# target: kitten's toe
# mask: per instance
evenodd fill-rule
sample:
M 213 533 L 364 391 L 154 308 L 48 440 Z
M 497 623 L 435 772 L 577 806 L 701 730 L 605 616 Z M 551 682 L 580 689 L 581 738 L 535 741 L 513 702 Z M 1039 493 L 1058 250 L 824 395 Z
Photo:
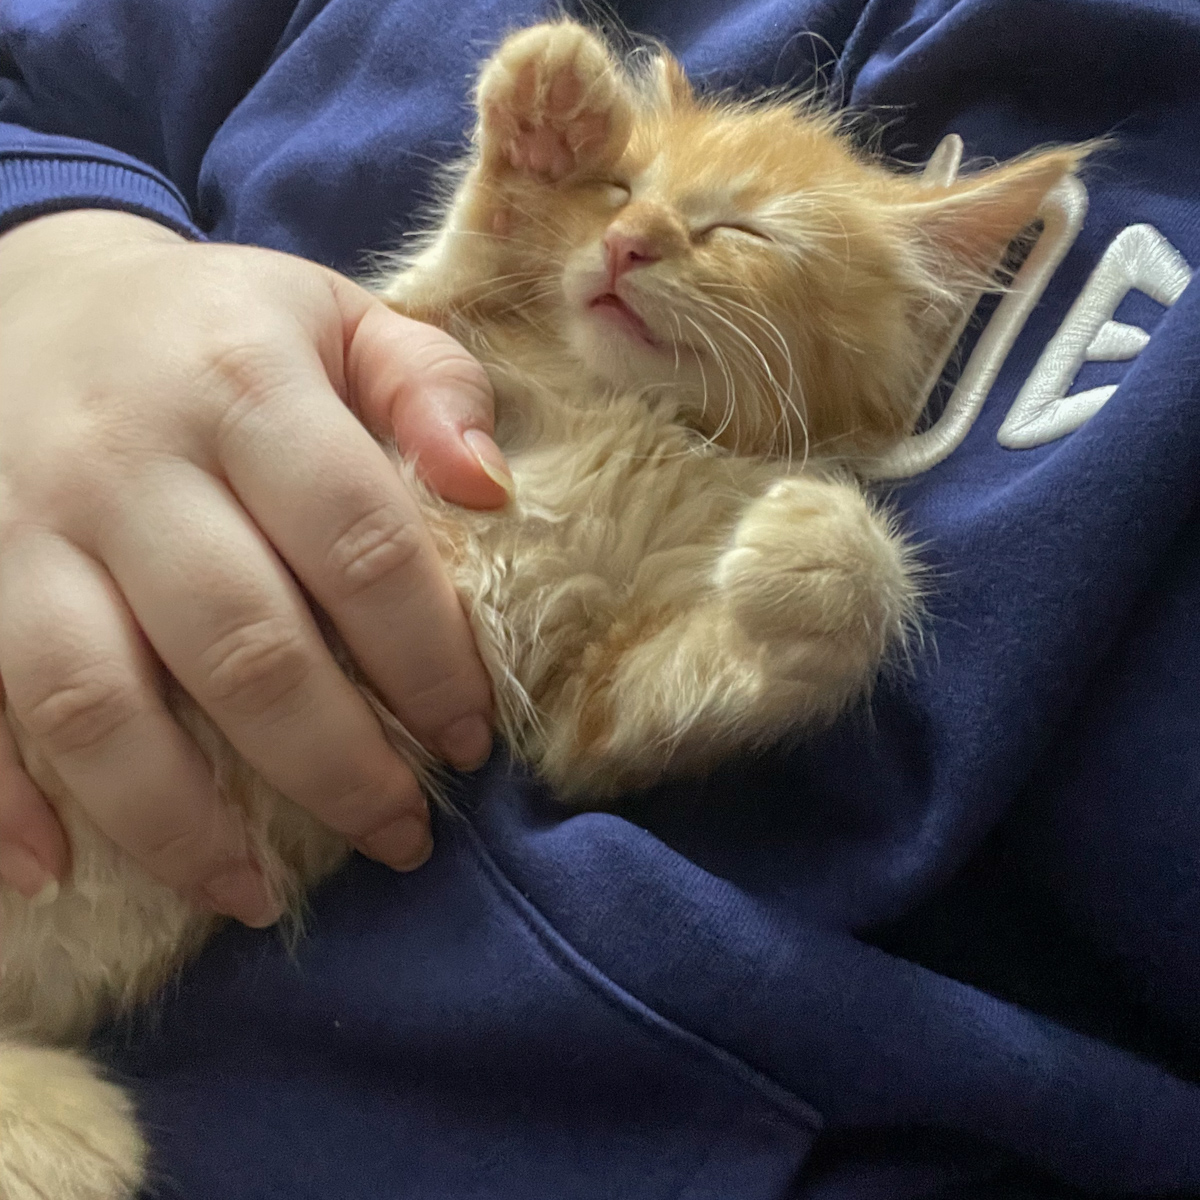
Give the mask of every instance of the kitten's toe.
M 632 108 L 621 71 L 601 41 L 584 27 L 570 21 L 536 26 L 513 35 L 500 48 L 483 71 L 477 93 L 484 161 L 558 181 L 573 175 L 595 171 L 615 162 L 626 145 L 632 123 Z

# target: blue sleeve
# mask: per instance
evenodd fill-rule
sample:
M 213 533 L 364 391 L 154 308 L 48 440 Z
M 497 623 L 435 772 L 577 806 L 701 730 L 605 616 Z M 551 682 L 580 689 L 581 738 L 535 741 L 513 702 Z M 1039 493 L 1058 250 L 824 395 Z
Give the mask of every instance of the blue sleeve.
M 189 236 L 199 236 L 210 224 L 198 198 L 197 182 L 211 138 L 253 86 L 279 49 L 320 5 L 292 0 L 90 0 L 6 0 L 0 7 L 0 230 L 42 213 L 77 207 L 112 207 L 151 217 Z

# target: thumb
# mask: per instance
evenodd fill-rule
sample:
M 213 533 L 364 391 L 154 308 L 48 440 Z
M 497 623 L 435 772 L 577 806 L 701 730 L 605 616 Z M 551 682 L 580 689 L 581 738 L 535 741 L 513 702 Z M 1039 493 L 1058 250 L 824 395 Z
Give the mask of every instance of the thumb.
M 457 341 L 440 329 L 400 315 L 355 286 L 341 280 L 356 293 L 353 305 L 342 303 L 343 311 L 352 310 L 345 355 L 347 389 L 352 409 L 376 436 L 394 438 L 403 455 L 415 457 L 419 474 L 432 489 L 447 500 L 470 507 L 486 509 L 502 507 L 512 495 L 512 477 L 504 458 L 491 436 L 494 428 L 493 392 L 485 370 Z

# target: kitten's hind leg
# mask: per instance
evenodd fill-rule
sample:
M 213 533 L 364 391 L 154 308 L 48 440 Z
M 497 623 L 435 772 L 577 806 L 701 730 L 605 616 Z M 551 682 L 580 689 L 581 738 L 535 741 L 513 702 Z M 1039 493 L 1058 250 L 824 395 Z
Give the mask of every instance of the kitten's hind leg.
M 481 159 L 485 169 L 525 171 L 555 182 L 576 175 L 597 173 L 611 167 L 625 150 L 634 117 L 628 81 L 603 42 L 586 28 L 569 20 L 535 26 L 508 37 L 485 67 L 477 89 Z
M 723 548 L 693 546 L 694 569 L 684 570 L 678 554 L 672 560 L 673 575 L 640 597 L 584 658 L 579 676 L 554 706 L 539 762 L 543 773 L 567 795 L 604 796 L 652 783 L 667 775 L 695 774 L 737 750 L 765 746 L 792 732 L 824 725 L 869 691 L 883 660 L 901 643 L 914 622 L 918 594 L 909 553 L 884 516 L 874 511 L 854 484 L 801 476 L 779 479 L 747 504 Z
M 136 1124 L 131 1103 L 118 1087 L 99 1078 L 92 1064 L 75 1052 L 0 1041 L 0 1200 L 133 1200 L 144 1182 L 146 1149 Z
M 901 643 L 916 626 L 919 593 L 914 558 L 886 516 L 873 509 L 855 483 L 799 475 L 780 479 L 747 506 L 715 568 L 714 581 L 748 643 L 770 648 L 770 663 L 780 678 L 804 678 L 813 688 L 813 704 L 836 712 L 866 690 L 887 653 Z

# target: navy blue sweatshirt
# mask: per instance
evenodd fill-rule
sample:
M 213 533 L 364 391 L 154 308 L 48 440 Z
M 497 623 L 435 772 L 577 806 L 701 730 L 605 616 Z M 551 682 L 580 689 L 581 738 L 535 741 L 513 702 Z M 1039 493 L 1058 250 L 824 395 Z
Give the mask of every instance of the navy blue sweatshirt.
M 832 95 L 885 114 L 884 149 L 915 162 L 955 130 L 972 156 L 1004 158 L 1042 143 L 1115 133 L 1117 140 L 1046 224 L 1043 277 L 1024 276 L 1031 304 L 986 305 L 962 349 L 960 388 L 944 387 L 890 494 L 934 570 L 928 639 L 912 670 L 884 680 L 870 707 L 816 741 L 630 799 L 619 814 L 569 814 L 498 756 L 460 790 L 469 822 L 439 822 L 434 859 L 410 877 L 359 859 L 316 895 L 311 934 L 292 958 L 272 934 L 229 928 L 187 973 L 145 1029 L 113 1033 L 101 1048 L 133 1087 L 153 1142 L 157 1197 L 167 1200 L 468 1200 L 799 1200 L 1200 1195 L 1200 292 L 1185 285 L 1200 257 L 1200 9 L 1190 0 L 758 0 L 627 0 L 616 11 L 630 27 L 662 37 L 708 86 L 804 83 L 818 66 Z M 397 238 L 428 191 L 432 165 L 463 147 L 471 70 L 505 30 L 543 14 L 536 0 L 186 0 L 5 0 L 0 7 L 0 227 L 62 207 L 103 205 L 145 214 L 193 235 L 280 247 L 350 271 Z

